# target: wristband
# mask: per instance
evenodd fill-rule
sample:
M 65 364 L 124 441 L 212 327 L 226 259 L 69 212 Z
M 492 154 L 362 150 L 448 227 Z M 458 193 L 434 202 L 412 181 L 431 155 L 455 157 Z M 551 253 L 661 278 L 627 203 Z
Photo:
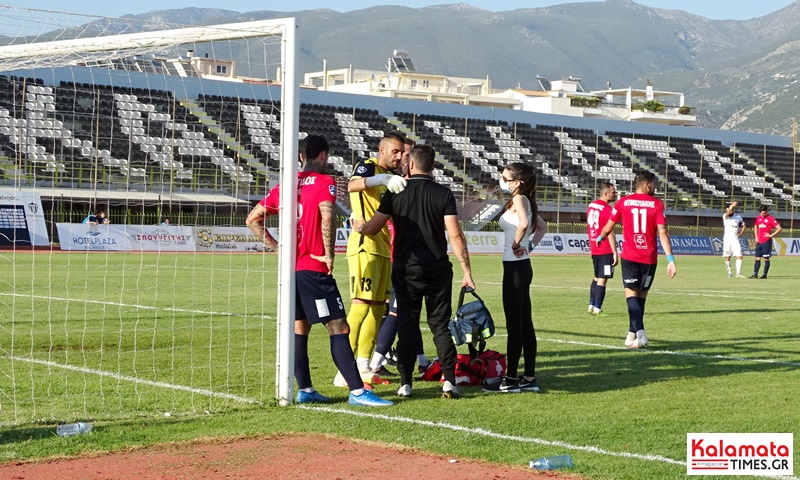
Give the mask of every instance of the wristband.
M 670 254 L 666 256 L 668 262 L 673 262 L 673 264 L 675 260 L 674 255 Z
M 600 245 L 605 239 L 605 237 L 599 236 L 598 236 L 595 242 L 597 246 L 601 246 Z

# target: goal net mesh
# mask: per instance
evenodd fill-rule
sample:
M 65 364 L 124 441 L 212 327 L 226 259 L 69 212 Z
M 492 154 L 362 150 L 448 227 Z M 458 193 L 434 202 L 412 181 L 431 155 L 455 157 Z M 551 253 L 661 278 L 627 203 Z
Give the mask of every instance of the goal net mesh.
M 0 264 L 0 296 L 0 425 L 216 412 L 258 405 L 274 396 L 277 257 L 260 254 L 260 246 L 243 225 L 248 211 L 279 179 L 282 164 L 281 121 L 284 115 L 279 85 L 284 61 L 284 25 L 280 20 L 206 26 L 176 24 L 157 19 L 116 18 L 0 6 Z

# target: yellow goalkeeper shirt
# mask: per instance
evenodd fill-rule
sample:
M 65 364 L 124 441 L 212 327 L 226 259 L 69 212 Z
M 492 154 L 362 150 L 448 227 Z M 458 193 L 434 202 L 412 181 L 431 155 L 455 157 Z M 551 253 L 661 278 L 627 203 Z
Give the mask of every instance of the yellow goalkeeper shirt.
M 357 233 L 354 229 L 348 238 L 347 257 L 363 252 L 391 258 L 391 241 L 389 229 L 385 226 L 379 233 L 371 237 Z M 351 206 L 354 219 L 368 221 L 375 213 L 379 207 L 382 196 L 387 190 L 385 186 L 381 185 L 350 193 Z M 360 161 L 355 167 L 351 179 L 365 178 L 380 174 L 393 174 L 393 172 L 380 166 L 376 157 Z

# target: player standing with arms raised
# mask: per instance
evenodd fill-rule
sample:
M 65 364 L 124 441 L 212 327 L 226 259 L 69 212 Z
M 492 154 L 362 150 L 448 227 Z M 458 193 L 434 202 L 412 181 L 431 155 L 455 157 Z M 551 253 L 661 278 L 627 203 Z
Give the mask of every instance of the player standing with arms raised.
M 677 270 L 666 225 L 665 210 L 663 202 L 653 196 L 656 189 L 656 176 L 650 171 L 638 171 L 634 179 L 635 193 L 622 198 L 615 204 L 609 220 L 595 241 L 598 245 L 608 236 L 613 250 L 617 249 L 615 238 L 609 236 L 615 225 L 621 222 L 623 226 L 623 244 L 621 260 L 624 289 L 629 315 L 629 330 L 624 344 L 632 348 L 641 348 L 650 344 L 645 332 L 643 321 L 647 296 L 655 275 L 658 260 L 657 239 L 660 240 L 668 261 L 667 274 L 670 279 L 675 277 Z

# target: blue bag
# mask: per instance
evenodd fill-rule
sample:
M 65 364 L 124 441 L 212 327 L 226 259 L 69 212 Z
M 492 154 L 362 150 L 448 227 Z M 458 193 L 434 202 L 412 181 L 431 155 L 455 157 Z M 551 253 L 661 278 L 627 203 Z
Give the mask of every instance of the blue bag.
M 451 336 L 456 346 L 464 344 L 468 344 L 475 347 L 480 344 L 479 350 L 483 351 L 485 344 L 485 340 L 493 336 L 495 332 L 494 322 L 490 313 L 482 300 L 471 287 L 462 287 L 459 297 L 458 305 L 455 317 L 450 320 L 449 325 Z M 464 296 L 467 292 L 471 294 L 477 299 L 468 303 L 464 304 Z

